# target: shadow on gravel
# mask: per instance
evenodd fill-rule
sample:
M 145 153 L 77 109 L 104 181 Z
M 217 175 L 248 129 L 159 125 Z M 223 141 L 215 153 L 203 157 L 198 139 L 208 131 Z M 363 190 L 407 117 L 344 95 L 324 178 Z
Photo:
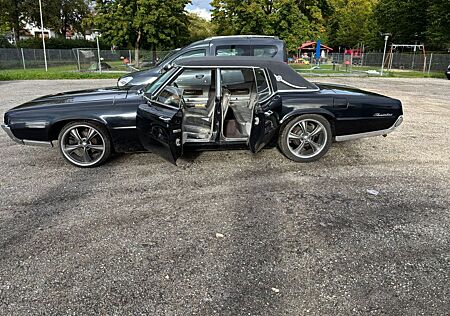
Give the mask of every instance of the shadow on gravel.
M 233 230 L 229 233 L 232 239 L 231 248 L 227 250 L 230 254 L 227 260 L 227 267 L 225 271 L 224 287 L 225 291 L 222 295 L 221 309 L 225 314 L 236 315 L 252 314 L 283 315 L 279 302 L 281 294 L 276 292 L 285 282 L 282 271 L 280 268 L 282 259 L 282 243 L 279 236 L 282 229 L 279 220 L 280 209 L 274 192 L 266 184 L 268 179 L 273 179 L 278 176 L 265 171 L 262 175 L 260 170 L 255 169 L 249 170 L 243 170 L 233 176 L 237 180 L 233 191 L 229 193 L 234 199 L 230 209 L 226 212 L 232 212 L 234 217 Z
M 2 249 L 0 260 L 9 260 L 8 255 L 12 252 L 17 251 L 20 245 L 33 239 L 36 234 L 49 228 L 55 223 L 57 218 L 64 215 L 68 211 L 76 207 L 85 196 L 90 196 L 94 193 L 94 189 L 97 184 L 107 179 L 109 174 L 106 168 L 102 167 L 94 171 L 91 169 L 78 169 L 72 170 L 62 178 L 62 180 L 51 188 L 44 194 L 34 197 L 31 203 L 19 203 L 15 205 L 16 209 L 13 212 L 14 216 L 0 223 L 0 249 Z M 89 179 L 87 176 L 89 172 Z

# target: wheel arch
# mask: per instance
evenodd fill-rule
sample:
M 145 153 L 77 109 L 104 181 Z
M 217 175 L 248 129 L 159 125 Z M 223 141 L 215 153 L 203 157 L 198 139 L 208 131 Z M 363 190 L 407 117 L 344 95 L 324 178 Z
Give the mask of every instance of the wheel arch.
M 280 121 L 280 130 L 279 128 L 280 134 L 283 129 L 290 121 L 296 117 L 307 114 L 314 114 L 323 116 L 330 123 L 332 135 L 335 136 L 335 122 L 336 120 L 335 115 L 331 112 L 327 110 L 323 109 L 300 109 L 287 113 Z
M 58 138 L 59 134 L 63 128 L 65 126 L 70 123 L 75 122 L 89 122 L 99 124 L 106 128 L 106 129 L 111 140 L 112 142 L 112 137 L 111 132 L 106 122 L 100 119 L 96 118 L 66 118 L 64 119 L 58 120 L 53 122 L 50 126 L 48 133 L 49 138 L 51 141 L 59 139 Z

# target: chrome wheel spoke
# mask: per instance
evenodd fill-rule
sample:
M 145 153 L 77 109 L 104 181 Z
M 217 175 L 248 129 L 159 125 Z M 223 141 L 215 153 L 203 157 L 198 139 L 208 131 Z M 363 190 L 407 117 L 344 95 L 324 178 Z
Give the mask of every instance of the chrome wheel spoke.
M 102 145 L 95 145 L 89 144 L 91 145 L 87 145 L 87 148 L 99 151 L 103 151 L 104 150 L 104 146 Z
M 293 139 L 299 139 L 302 137 L 299 135 L 295 134 L 291 132 L 290 132 L 288 136 L 288 138 Z
M 305 142 L 302 142 L 294 151 L 295 154 L 299 155 L 304 148 Z
M 310 137 L 316 136 L 318 134 L 323 131 L 323 127 L 321 125 L 317 125 L 315 129 L 314 129 L 312 133 L 311 131 Z
M 311 140 L 308 143 L 310 144 L 313 151 L 314 152 L 318 151 L 320 149 L 321 145 Z
M 84 162 L 88 162 L 88 163 L 92 161 L 92 159 L 89 154 L 88 149 L 89 148 L 84 148 L 83 154 L 83 158 Z
M 79 133 L 77 128 L 73 128 L 70 132 L 71 135 L 79 142 L 81 142 L 82 139 Z
M 70 154 L 71 153 L 75 150 L 83 147 L 82 146 L 82 145 L 77 144 L 75 145 L 68 145 L 64 146 L 64 151 L 65 151 Z
M 307 123 L 306 121 L 303 121 L 299 122 L 299 125 L 302 130 L 303 133 L 306 134 L 308 133 L 307 128 Z
M 97 135 L 98 133 L 95 129 L 91 128 L 92 129 L 89 129 L 86 139 L 86 141 L 90 141 L 93 137 Z

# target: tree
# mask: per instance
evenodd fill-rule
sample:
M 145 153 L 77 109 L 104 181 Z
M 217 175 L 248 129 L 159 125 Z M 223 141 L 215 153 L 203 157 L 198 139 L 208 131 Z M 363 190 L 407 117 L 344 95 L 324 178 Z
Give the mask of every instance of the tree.
M 188 25 L 189 38 L 187 40 L 188 43 L 190 43 L 204 39 L 211 36 L 215 35 L 215 30 L 213 24 L 209 21 L 201 17 L 195 13 L 188 13 L 189 24 Z
M 288 49 L 292 51 L 296 51 L 298 46 L 304 41 L 310 39 L 314 39 L 318 37 L 326 37 L 324 25 L 324 19 L 323 12 L 327 11 L 327 2 L 324 0 L 249 0 L 245 1 L 237 0 L 214 0 L 210 3 L 213 7 L 212 14 L 212 21 L 221 35 L 242 34 L 254 34 L 275 35 L 286 41 Z
M 125 46 L 130 45 L 135 48 L 135 61 L 139 67 L 139 54 L 140 48 L 144 45 L 149 45 L 155 56 L 157 47 L 164 45 L 176 46 L 178 43 L 183 42 L 188 35 L 187 24 L 188 26 L 188 17 L 185 11 L 185 7 L 191 0 L 97 0 L 95 10 L 94 25 L 101 30 L 103 38 L 118 46 Z
M 333 13 L 328 22 L 331 45 L 336 46 L 354 47 L 360 43 L 369 44 L 371 46 L 377 46 L 378 27 L 374 18 L 374 14 L 373 12 L 378 0 L 330 0 L 330 3 Z
M 14 39 L 17 44 L 19 40 L 19 33 L 22 26 L 22 19 L 24 15 L 25 9 L 25 0 L 0 0 L 0 6 L 2 9 L 0 13 L 0 18 L 3 23 L 8 27 L 13 30 Z
M 42 0 L 44 26 L 53 30 L 65 37 L 68 30 L 81 31 L 83 30 L 82 25 L 83 18 L 89 15 L 89 0 Z M 38 0 L 25 0 L 23 8 L 27 10 L 23 15 L 26 16 L 26 20 L 36 25 L 40 25 L 40 13 Z
M 423 39 L 423 34 L 425 34 L 427 27 L 427 13 L 429 0 L 380 0 L 375 10 L 375 17 L 382 32 L 387 32 L 392 33 L 392 41 L 399 43 L 413 43 L 417 39 Z
M 430 5 L 428 9 L 428 22 L 429 22 L 426 34 L 429 42 L 435 47 L 440 49 L 445 48 L 450 48 L 450 0 L 430 0 Z

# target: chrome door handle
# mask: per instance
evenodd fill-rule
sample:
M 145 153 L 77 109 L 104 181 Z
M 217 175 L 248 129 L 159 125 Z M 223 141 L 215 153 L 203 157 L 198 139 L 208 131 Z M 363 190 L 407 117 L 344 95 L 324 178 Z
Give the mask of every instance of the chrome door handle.
M 168 117 L 167 117 L 159 116 L 159 119 L 165 122 L 168 122 L 172 119 Z

